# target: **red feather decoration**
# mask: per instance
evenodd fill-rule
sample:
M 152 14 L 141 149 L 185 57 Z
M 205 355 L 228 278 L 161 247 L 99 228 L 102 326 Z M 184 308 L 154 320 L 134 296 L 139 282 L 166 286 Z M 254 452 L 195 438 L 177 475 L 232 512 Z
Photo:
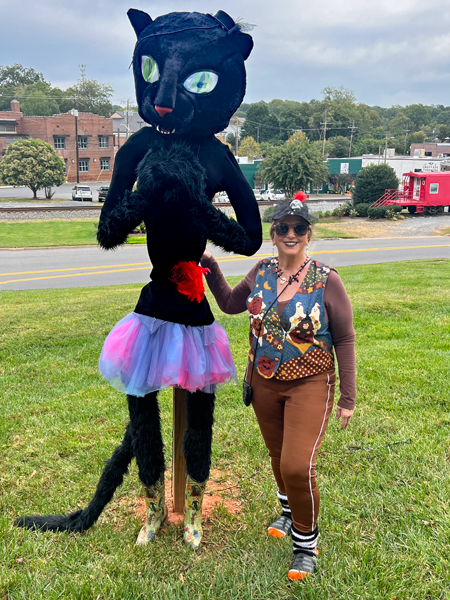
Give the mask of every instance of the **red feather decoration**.
M 293 199 L 299 200 L 302 202 L 306 200 L 307 198 L 307 196 L 304 192 L 300 191 L 299 191 L 294 194 Z
M 175 284 L 178 292 L 187 296 L 190 301 L 195 301 L 200 302 L 205 296 L 205 292 L 203 280 L 203 275 L 210 272 L 208 268 L 203 268 L 194 261 L 179 261 L 172 269 L 170 280 Z

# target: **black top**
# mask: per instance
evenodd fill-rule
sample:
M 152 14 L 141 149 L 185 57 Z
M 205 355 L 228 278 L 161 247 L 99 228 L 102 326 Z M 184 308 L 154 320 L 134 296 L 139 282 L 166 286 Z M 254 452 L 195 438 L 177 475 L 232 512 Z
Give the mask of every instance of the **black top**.
M 153 267 L 150 283 L 143 288 L 135 312 L 160 319 L 195 326 L 211 324 L 215 319 L 205 298 L 200 302 L 190 300 L 184 295 L 177 292 L 176 287 L 169 279 L 172 267 L 180 261 L 192 261 L 199 262 L 206 246 L 206 239 L 191 227 L 189 211 L 174 207 L 169 203 L 153 199 L 150 208 L 152 218 L 143 217 L 147 230 L 147 247 Z M 206 172 L 206 195 L 210 201 L 218 191 L 226 191 L 239 223 L 246 233 L 244 254 L 251 256 L 260 248 L 262 236 L 259 210 L 251 189 L 229 149 L 213 136 L 206 138 L 184 140 Z M 170 148 L 174 140 L 161 134 L 149 126 L 136 132 L 117 153 L 110 190 L 103 207 L 100 220 L 108 218 L 127 192 L 131 190 L 136 180 L 136 168 L 150 148 Z M 126 219 L 121 218 L 117 226 L 129 229 L 125 233 L 130 232 Z

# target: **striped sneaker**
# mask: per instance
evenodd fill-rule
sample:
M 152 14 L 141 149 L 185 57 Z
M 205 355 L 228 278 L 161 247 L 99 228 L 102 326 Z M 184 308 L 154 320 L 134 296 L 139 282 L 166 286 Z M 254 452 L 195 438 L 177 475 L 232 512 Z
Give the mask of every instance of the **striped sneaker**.
M 292 523 L 292 519 L 290 517 L 283 514 L 274 522 L 268 527 L 268 532 L 271 537 L 278 538 L 283 538 L 287 535 L 291 534 Z
M 295 554 L 293 563 L 288 573 L 288 579 L 291 581 L 299 581 L 304 580 L 308 577 L 316 573 L 316 565 L 318 553 L 319 553 L 317 549 L 311 550 L 313 551 L 299 552 Z

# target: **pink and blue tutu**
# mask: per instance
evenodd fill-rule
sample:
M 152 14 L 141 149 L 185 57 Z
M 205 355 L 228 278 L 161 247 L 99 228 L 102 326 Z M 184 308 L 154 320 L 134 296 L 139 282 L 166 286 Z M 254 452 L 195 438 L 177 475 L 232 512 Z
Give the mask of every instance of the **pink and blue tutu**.
M 236 378 L 236 370 L 229 346 L 228 337 L 223 327 L 218 322 L 205 326 L 189 326 L 161 320 L 133 312 L 118 322 L 105 340 L 99 361 L 99 369 L 104 378 L 117 390 L 130 395 L 142 397 L 149 393 L 171 386 L 179 387 L 192 392 L 199 390 L 213 394 L 217 385 Z

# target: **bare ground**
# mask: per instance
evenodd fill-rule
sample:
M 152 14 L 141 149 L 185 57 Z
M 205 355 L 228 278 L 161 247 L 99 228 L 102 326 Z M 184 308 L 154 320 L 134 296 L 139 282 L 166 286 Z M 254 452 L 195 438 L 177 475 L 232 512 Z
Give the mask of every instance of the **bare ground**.
M 336 232 L 340 232 L 353 235 L 359 238 L 388 238 L 411 237 L 420 237 L 438 235 L 448 235 L 450 226 L 450 214 L 444 214 L 446 215 L 432 216 L 419 215 L 409 216 L 402 220 L 392 221 L 388 221 L 384 219 L 376 220 L 371 220 L 363 218 L 341 218 L 339 223 L 321 223 L 321 227 L 329 229 Z

